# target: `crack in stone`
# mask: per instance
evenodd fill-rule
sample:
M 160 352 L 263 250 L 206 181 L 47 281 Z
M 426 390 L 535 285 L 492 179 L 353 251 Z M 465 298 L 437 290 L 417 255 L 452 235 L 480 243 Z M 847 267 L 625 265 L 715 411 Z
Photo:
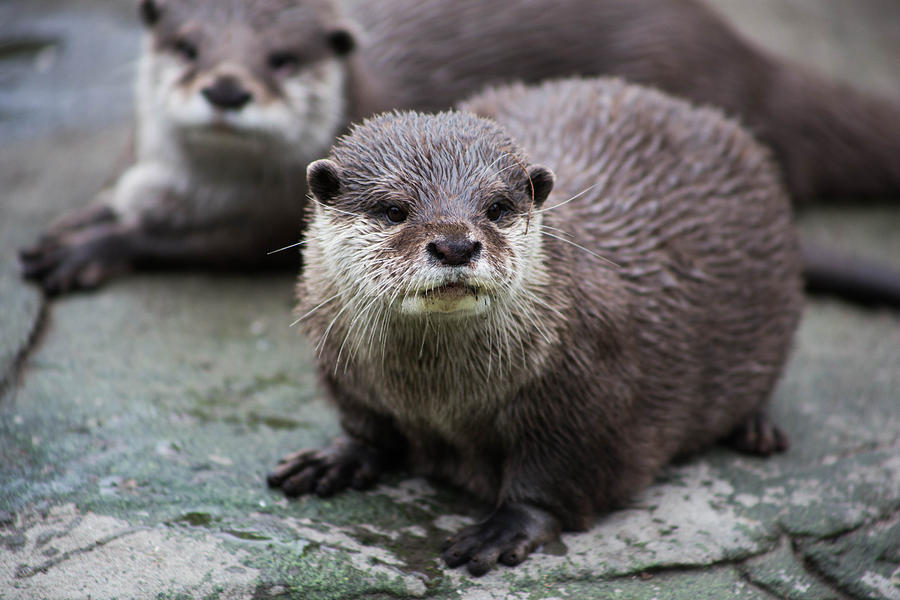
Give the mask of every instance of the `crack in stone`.
M 832 455 L 837 463 L 845 459 L 853 458 L 862 454 L 880 452 L 900 448 L 897 441 L 887 442 L 880 444 L 876 441 L 872 441 L 853 448 L 846 449 L 842 452 Z
M 143 530 L 147 530 L 147 527 L 132 527 L 122 531 L 108 535 L 96 540 L 87 546 L 67 551 L 44 562 L 36 566 L 30 566 L 26 564 L 21 564 L 16 567 L 15 575 L 16 579 L 24 579 L 32 577 L 37 574 L 42 572 L 46 572 L 51 568 L 65 561 L 74 556 L 87 553 L 97 549 L 111 542 Z
M 851 600 L 851 597 L 842 593 L 836 585 L 822 576 L 817 569 L 810 568 L 797 545 L 797 540 L 786 531 L 782 531 L 775 548 L 746 559 L 742 561 L 737 566 L 743 581 L 755 588 L 774 597 L 780 597 L 781 590 L 762 581 L 754 580 L 749 563 L 755 559 L 763 558 L 776 555 L 786 544 L 790 549 L 791 553 L 804 574 L 819 585 L 831 591 L 838 600 Z M 813 538 L 815 536 L 796 536 Z
M 843 537 L 851 535 L 863 529 L 870 529 L 882 524 L 889 523 L 900 518 L 900 507 L 876 519 L 862 523 L 854 528 L 826 536 L 787 536 L 794 556 L 807 575 L 825 587 L 829 588 L 839 598 L 848 600 L 856 597 L 845 592 L 845 588 L 841 581 L 835 579 L 820 569 L 806 557 L 799 545 L 802 541 L 836 541 Z
M 777 591 L 772 589 L 765 585 L 754 581 L 748 576 L 747 572 L 740 570 L 740 575 L 739 579 L 748 586 L 767 596 L 770 596 L 774 598 L 778 598 Z
M 840 600 L 852 598 L 842 592 L 838 582 L 829 577 L 807 559 L 802 551 L 799 547 L 799 539 L 789 538 L 789 542 L 793 553 L 798 563 L 803 569 L 804 573 L 823 586 L 829 588 Z M 814 538 L 817 539 L 830 539 L 828 538 Z M 862 525 L 856 529 L 862 528 Z
M 26 342 L 15 356 L 7 373 L 0 373 L 0 403 L 8 396 L 13 398 L 24 373 L 26 364 L 38 346 L 45 333 L 49 319 L 49 303 L 43 292 L 39 301 L 39 307 Z

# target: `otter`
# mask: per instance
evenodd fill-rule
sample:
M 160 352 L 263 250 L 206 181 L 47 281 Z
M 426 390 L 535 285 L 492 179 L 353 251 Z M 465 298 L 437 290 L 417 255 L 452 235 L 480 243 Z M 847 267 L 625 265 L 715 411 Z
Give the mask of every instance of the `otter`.
M 143 0 L 138 4 L 146 31 L 137 74 L 137 121 L 134 164 L 90 205 L 62 218 L 32 247 L 21 252 L 25 276 L 36 279 L 49 294 L 92 287 L 135 266 L 194 265 L 235 268 L 297 263 L 285 254 L 264 258 L 281 241 L 295 240 L 303 212 L 296 198 L 305 196 L 305 165 L 324 154 L 346 121 L 344 56 L 353 48 L 354 41 L 331 0 L 268 0 L 257 2 L 210 0 Z
M 305 163 L 326 155 L 332 142 L 349 124 L 377 112 L 398 108 L 442 110 L 491 83 L 518 81 L 531 82 L 567 75 L 615 75 L 705 104 L 717 105 L 740 120 L 774 150 L 794 199 L 896 195 L 900 186 L 900 112 L 888 103 L 828 81 L 770 55 L 746 41 L 711 10 L 697 0 L 569 0 L 551 3 L 528 0 L 489 0 L 352 2 L 345 15 L 334 0 L 139 0 L 140 12 L 148 31 L 138 76 L 137 162 L 91 208 L 68 215 L 21 255 L 24 274 L 52 293 L 93 286 L 130 268 L 149 264 L 258 267 L 280 263 L 296 264 L 297 253 L 267 253 L 296 243 L 301 222 Z M 813 274 L 827 289 L 831 258 L 813 255 Z M 891 273 L 876 285 L 875 294 L 882 290 L 900 301 L 900 276 Z
M 789 438 L 767 418 L 767 403 L 788 355 L 802 306 L 801 265 L 790 201 L 767 149 L 715 109 L 697 108 L 648 88 L 603 79 L 548 82 L 534 89 L 520 85 L 490 90 L 462 104 L 463 111 L 436 114 L 388 113 L 359 124 L 307 172 L 312 198 L 304 268 L 297 287 L 301 327 L 315 346 L 321 381 L 338 409 L 344 434 L 324 449 L 304 450 L 285 457 L 267 479 L 288 496 L 370 487 L 384 471 L 404 466 L 463 488 L 493 508 L 489 517 L 449 538 L 442 555 L 447 564 L 480 576 L 499 562 L 513 566 L 561 530 L 587 529 L 596 514 L 616 508 L 646 486 L 665 463 L 723 438 L 742 450 L 766 455 L 787 448 Z

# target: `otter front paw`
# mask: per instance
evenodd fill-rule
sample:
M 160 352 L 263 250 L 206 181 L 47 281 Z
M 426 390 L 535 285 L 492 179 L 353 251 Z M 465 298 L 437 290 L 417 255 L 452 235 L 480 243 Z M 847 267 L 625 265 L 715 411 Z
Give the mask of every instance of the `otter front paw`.
M 349 487 L 361 490 L 372 487 L 384 469 L 384 461 L 377 449 L 342 435 L 329 446 L 321 449 L 307 449 L 286 456 L 280 460 L 278 465 L 267 477 L 268 486 L 275 488 L 280 488 L 288 498 L 310 493 L 314 493 L 322 497 L 328 497 Z
M 104 281 L 128 270 L 130 264 L 126 239 L 119 224 L 105 223 L 82 228 L 77 228 L 43 236 L 39 242 L 32 247 L 21 250 L 19 254 L 22 273 L 26 278 L 36 281 L 48 295 L 60 294 L 76 289 L 87 289 L 96 287 Z
M 443 557 L 447 565 L 451 568 L 466 564 L 470 575 L 481 576 L 487 572 L 499 561 L 508 566 L 518 565 L 538 546 L 554 539 L 558 536 L 560 528 L 559 520 L 548 512 L 533 506 L 513 503 L 502 505 L 485 521 L 465 528 L 445 541 L 443 549 Z

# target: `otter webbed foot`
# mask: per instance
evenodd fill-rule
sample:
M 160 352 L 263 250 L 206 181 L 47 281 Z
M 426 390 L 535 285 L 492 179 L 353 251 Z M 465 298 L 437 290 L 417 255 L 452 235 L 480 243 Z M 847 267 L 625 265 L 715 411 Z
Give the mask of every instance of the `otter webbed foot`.
M 560 522 L 555 516 L 544 510 L 527 504 L 509 503 L 501 506 L 485 521 L 465 528 L 445 541 L 443 549 L 443 558 L 447 565 L 452 568 L 465 564 L 470 574 L 480 576 L 488 572 L 498 561 L 508 566 L 518 565 L 539 545 L 556 539 L 560 530 Z
M 385 469 L 385 461 L 378 449 L 342 435 L 325 448 L 303 450 L 283 457 L 276 468 L 267 475 L 267 482 L 270 487 L 282 489 L 286 496 L 291 497 L 312 493 L 322 497 L 328 497 L 349 487 L 360 490 L 372 487 Z
M 772 422 L 764 410 L 759 410 L 742 423 L 725 439 L 725 443 L 739 451 L 751 454 L 766 456 L 787 450 L 791 446 L 788 436 Z
M 129 248 L 126 233 L 120 223 L 99 221 L 93 224 L 60 229 L 46 233 L 34 246 L 20 250 L 19 259 L 23 276 L 36 282 L 51 296 L 78 289 L 88 289 L 96 287 L 106 280 L 130 270 Z

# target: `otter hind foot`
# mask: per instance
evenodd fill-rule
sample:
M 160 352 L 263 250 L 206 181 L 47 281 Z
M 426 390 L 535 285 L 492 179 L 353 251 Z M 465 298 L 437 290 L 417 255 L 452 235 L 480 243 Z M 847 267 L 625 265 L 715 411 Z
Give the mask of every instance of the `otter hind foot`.
M 330 446 L 319 449 L 308 449 L 290 454 L 282 458 L 274 470 L 267 475 L 267 484 L 273 488 L 280 488 L 286 496 L 293 497 L 313 493 L 321 497 L 331 496 L 350 487 L 360 490 L 372 487 L 384 469 L 384 463 L 377 449 L 346 437 L 338 437 Z
M 488 572 L 498 561 L 508 566 L 518 565 L 537 547 L 558 537 L 560 529 L 560 522 L 555 516 L 539 508 L 525 504 L 510 503 L 502 505 L 485 521 L 465 528 L 446 540 L 443 547 L 443 558 L 447 565 L 452 568 L 466 564 L 469 573 L 475 576 L 480 576 Z
M 764 410 L 759 410 L 753 414 L 744 422 L 737 426 L 733 432 L 725 439 L 725 443 L 739 451 L 751 454 L 766 456 L 787 450 L 790 446 L 789 438 L 782 430 L 773 423 Z

